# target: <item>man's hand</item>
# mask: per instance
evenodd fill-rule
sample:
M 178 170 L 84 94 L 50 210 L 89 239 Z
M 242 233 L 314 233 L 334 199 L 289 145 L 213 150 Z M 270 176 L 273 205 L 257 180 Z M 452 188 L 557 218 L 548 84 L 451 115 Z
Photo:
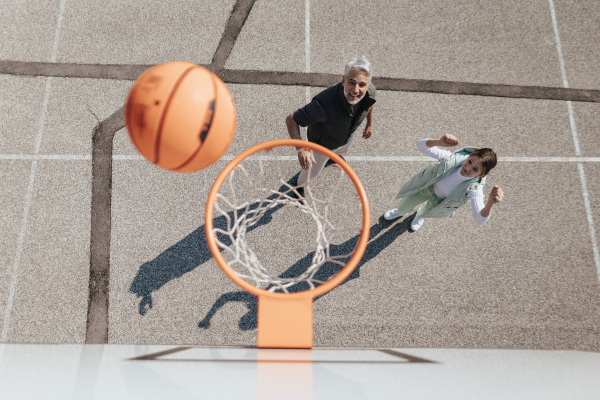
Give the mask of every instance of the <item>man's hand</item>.
M 305 148 L 298 152 L 298 158 L 301 168 L 307 171 L 308 171 L 310 163 L 316 164 L 313 154 L 311 150 Z

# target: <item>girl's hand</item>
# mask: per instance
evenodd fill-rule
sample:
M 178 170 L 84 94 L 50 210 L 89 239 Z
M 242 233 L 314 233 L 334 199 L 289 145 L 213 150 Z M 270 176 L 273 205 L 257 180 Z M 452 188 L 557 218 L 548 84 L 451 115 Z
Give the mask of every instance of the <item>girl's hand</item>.
M 493 204 L 491 205 L 496 204 L 501 202 L 503 198 L 503 191 L 499 186 L 495 185 L 492 190 L 490 194 L 488 199 L 488 203 Z
M 445 134 L 439 141 L 439 146 L 444 147 L 453 147 L 458 145 L 459 143 L 458 139 L 454 136 L 450 134 Z

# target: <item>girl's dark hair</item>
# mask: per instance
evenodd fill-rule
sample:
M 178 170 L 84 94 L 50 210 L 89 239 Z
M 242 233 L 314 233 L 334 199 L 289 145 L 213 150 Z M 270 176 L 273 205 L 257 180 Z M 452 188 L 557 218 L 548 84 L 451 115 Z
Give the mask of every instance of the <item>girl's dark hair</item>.
M 470 154 L 477 156 L 481 159 L 483 172 L 482 172 L 481 177 L 485 177 L 489 172 L 492 169 L 496 166 L 497 162 L 497 157 L 495 153 L 492 149 L 488 148 L 479 148 Z

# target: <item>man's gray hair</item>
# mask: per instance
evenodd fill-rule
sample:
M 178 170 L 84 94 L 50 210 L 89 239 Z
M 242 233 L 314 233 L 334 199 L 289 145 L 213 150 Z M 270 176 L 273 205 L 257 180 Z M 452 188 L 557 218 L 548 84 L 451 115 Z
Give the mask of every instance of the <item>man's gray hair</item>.
M 345 67 L 344 78 L 347 78 L 351 70 L 356 69 L 361 70 L 367 73 L 369 78 L 369 84 L 371 81 L 372 74 L 371 63 L 364 55 L 360 57 L 355 57 L 349 60 Z

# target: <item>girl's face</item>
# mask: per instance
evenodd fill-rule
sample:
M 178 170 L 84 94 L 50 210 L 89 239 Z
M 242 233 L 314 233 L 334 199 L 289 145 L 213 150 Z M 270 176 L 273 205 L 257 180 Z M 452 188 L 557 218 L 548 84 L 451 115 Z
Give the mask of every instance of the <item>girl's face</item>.
M 472 155 L 461 165 L 461 175 L 467 177 L 473 178 L 474 177 L 481 177 L 483 170 L 482 165 L 481 158 L 477 156 Z

